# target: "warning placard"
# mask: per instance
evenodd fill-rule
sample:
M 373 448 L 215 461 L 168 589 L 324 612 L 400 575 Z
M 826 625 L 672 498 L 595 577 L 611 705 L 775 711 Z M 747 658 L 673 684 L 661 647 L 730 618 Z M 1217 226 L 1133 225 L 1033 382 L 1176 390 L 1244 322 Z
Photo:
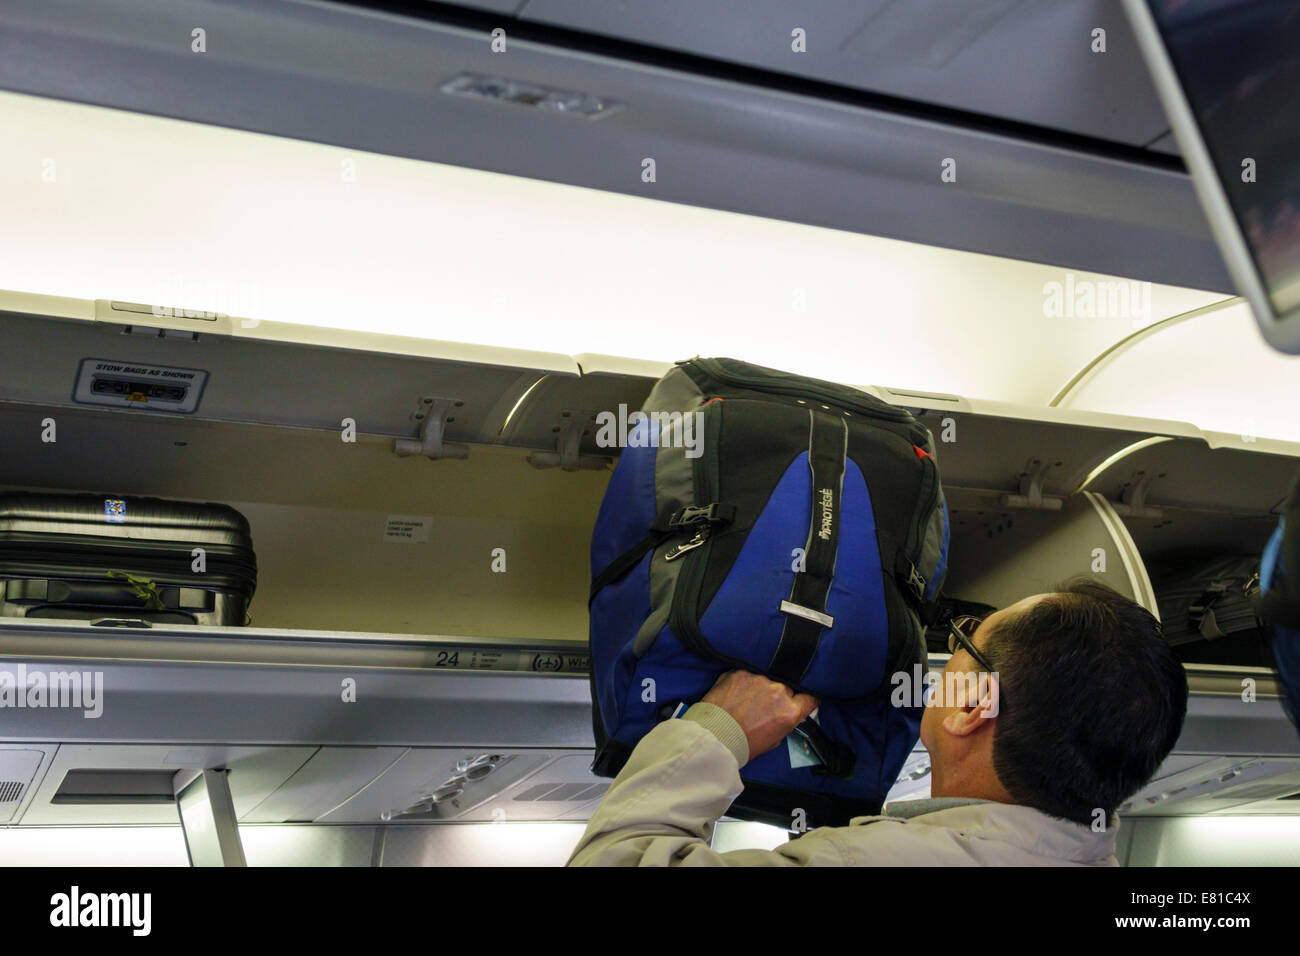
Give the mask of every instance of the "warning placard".
M 384 533 L 384 541 L 390 543 L 425 543 L 429 541 L 432 516 L 423 515 L 388 515 Z

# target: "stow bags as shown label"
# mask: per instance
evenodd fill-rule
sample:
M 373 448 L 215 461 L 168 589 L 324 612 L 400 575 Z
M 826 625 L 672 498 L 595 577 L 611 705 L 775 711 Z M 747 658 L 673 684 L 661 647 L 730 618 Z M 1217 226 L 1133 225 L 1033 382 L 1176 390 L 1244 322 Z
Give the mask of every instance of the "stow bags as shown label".
M 196 411 L 208 377 L 208 371 L 180 367 L 149 365 L 117 360 L 86 358 L 81 361 L 72 397 L 77 403 L 188 414 Z

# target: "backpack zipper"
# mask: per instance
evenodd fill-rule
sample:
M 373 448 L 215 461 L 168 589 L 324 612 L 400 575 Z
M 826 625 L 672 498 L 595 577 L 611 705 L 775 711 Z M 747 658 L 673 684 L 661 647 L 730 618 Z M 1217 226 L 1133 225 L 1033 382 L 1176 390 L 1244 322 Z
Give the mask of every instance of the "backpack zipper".
M 940 485 L 938 478 L 937 466 L 932 457 L 926 456 L 919 459 L 923 469 L 923 480 L 917 508 L 913 514 L 904 548 L 904 553 L 909 565 L 906 583 L 913 591 L 918 603 L 924 603 L 927 580 L 919 569 L 928 518 L 939 504 Z
M 702 526 L 689 541 L 678 544 L 664 555 L 664 561 L 670 561 L 675 560 L 685 553 L 702 546 L 707 542 L 710 530 L 709 526 Z
M 722 661 L 726 660 L 710 649 L 699 628 L 698 605 L 704 570 L 707 566 L 712 544 L 711 526 L 704 525 L 689 540 L 676 546 L 663 556 L 666 561 L 683 559 L 670 609 L 669 623 L 674 633 L 688 649 L 707 660 Z M 697 461 L 693 477 L 693 494 L 697 502 L 717 501 L 720 497 L 718 471 L 718 440 L 721 428 L 720 416 L 724 402 L 705 402 L 700 410 L 704 416 L 704 452 Z

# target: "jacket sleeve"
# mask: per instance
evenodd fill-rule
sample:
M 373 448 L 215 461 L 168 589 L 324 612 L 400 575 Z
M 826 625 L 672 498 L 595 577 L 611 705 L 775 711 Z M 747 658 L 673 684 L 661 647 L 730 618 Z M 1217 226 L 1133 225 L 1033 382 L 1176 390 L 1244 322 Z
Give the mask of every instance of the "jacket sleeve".
M 683 718 L 664 721 L 642 739 L 604 797 L 569 860 L 569 866 L 758 866 L 843 865 L 843 860 L 830 829 L 811 831 L 775 850 L 740 850 L 719 854 L 708 845 L 716 822 L 743 789 L 738 770 L 749 752 L 743 733 L 730 715 L 713 704 L 694 704 Z

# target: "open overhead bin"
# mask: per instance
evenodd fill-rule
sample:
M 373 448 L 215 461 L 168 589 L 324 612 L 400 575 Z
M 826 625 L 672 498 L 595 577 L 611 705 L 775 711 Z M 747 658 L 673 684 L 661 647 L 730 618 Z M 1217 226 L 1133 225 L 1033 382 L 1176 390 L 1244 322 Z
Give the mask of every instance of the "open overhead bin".
M 354 333 L 125 304 L 7 294 L 0 298 L 0 434 L 11 452 L 0 466 L 0 485 L 31 490 L 137 495 L 232 504 L 250 520 L 261 572 L 254 622 L 275 627 L 508 637 L 526 632 L 552 639 L 583 635 L 586 609 L 581 600 L 589 532 L 607 476 L 598 470 L 566 475 L 561 468 L 528 467 L 529 452 L 558 459 L 564 446 L 555 425 L 574 409 L 594 409 L 616 399 L 638 403 L 648 384 L 633 377 L 591 376 L 592 397 L 584 397 L 582 369 L 568 356 Z M 577 450 L 604 469 L 614 453 L 587 435 Z
M 70 738 L 109 750 L 106 756 L 66 770 L 131 769 L 157 775 L 179 752 L 236 743 L 256 748 L 306 750 L 275 764 L 275 782 L 253 775 L 237 789 L 246 822 L 419 823 L 488 819 L 583 819 L 598 798 L 600 783 L 589 774 L 590 708 L 585 637 L 589 536 L 618 449 L 596 444 L 594 416 L 638 408 L 665 365 L 613 356 L 522 352 L 156 310 L 152 306 L 10 295 L 0 299 L 0 332 L 10 346 L 0 358 L 0 442 L 13 451 L 0 465 L 0 485 L 35 490 L 88 490 L 232 504 L 250 519 L 260 567 L 250 627 L 236 628 L 159 627 L 136 631 L 66 622 L 0 621 L 0 661 L 99 670 L 115 689 L 111 712 L 92 722 L 71 713 L 10 721 L 5 740 L 45 754 Z M 1260 543 L 1299 456 L 1294 445 L 1201 431 L 1186 423 L 1008 404 L 879 386 L 868 390 L 919 415 L 932 432 L 953 518 L 948 595 L 1000 607 L 1079 573 L 1099 578 L 1157 611 L 1146 559 L 1166 541 Z M 1286 755 L 1292 737 L 1267 671 L 1227 662 L 1189 669 L 1195 698 L 1179 753 Z M 31 822 L 76 822 L 73 804 L 57 799 L 63 776 L 46 774 Z M 151 370 L 205 372 L 189 410 L 165 407 L 177 379 Z M 461 762 L 497 757 L 492 775 L 473 787 L 449 784 Z M 347 720 L 338 719 L 340 683 L 351 677 L 362 690 Z M 905 768 L 899 792 L 915 791 L 924 777 L 921 756 Z M 1240 699 L 1243 676 L 1257 682 L 1258 702 Z M 430 445 L 429 397 L 444 426 Z M 57 441 L 42 441 L 48 418 L 57 425 Z M 161 391 L 131 397 L 155 377 Z M 82 382 L 86 358 L 99 377 Z M 431 794 L 461 789 L 441 804 Z
M 0 482 L 13 487 L 100 490 L 232 503 L 251 519 L 264 573 L 253 620 L 262 626 L 509 637 L 540 632 L 551 640 L 584 636 L 588 535 L 617 449 L 597 443 L 597 417 L 638 408 L 664 364 L 602 355 L 563 356 L 340 331 L 102 301 L 92 302 L 11 294 L 1 301 L 7 365 L 0 401 L 0 428 L 11 447 L 29 449 L 6 463 Z M 952 596 L 999 607 L 1074 574 L 1100 574 L 1153 611 L 1159 611 L 1143 559 L 1176 544 L 1261 548 L 1300 457 L 1300 445 L 1202 432 L 1188 423 L 1004 403 L 878 386 L 875 395 L 914 412 L 932 431 L 953 514 Z M 155 371 L 201 374 L 187 410 L 130 394 Z M 56 420 L 60 441 L 41 440 L 45 420 Z M 416 530 L 404 547 L 393 521 Z M 434 467 L 421 458 L 457 460 Z
M 1201 431 L 1192 424 L 1051 407 L 1037 408 L 901 389 L 875 388 L 879 397 L 911 408 L 932 430 L 952 513 L 953 542 L 947 592 L 950 597 L 998 607 L 1078 574 L 1099 577 L 1166 620 L 1166 631 L 1187 663 L 1250 668 L 1255 677 L 1266 674 L 1269 660 L 1263 634 L 1243 600 L 1252 585 L 1252 572 L 1226 574 L 1237 564 L 1258 566 L 1258 558 L 1277 521 L 1277 510 L 1300 469 L 1300 444 L 1250 436 Z M 1204 609 L 1226 593 L 1234 629 L 1224 633 Z

